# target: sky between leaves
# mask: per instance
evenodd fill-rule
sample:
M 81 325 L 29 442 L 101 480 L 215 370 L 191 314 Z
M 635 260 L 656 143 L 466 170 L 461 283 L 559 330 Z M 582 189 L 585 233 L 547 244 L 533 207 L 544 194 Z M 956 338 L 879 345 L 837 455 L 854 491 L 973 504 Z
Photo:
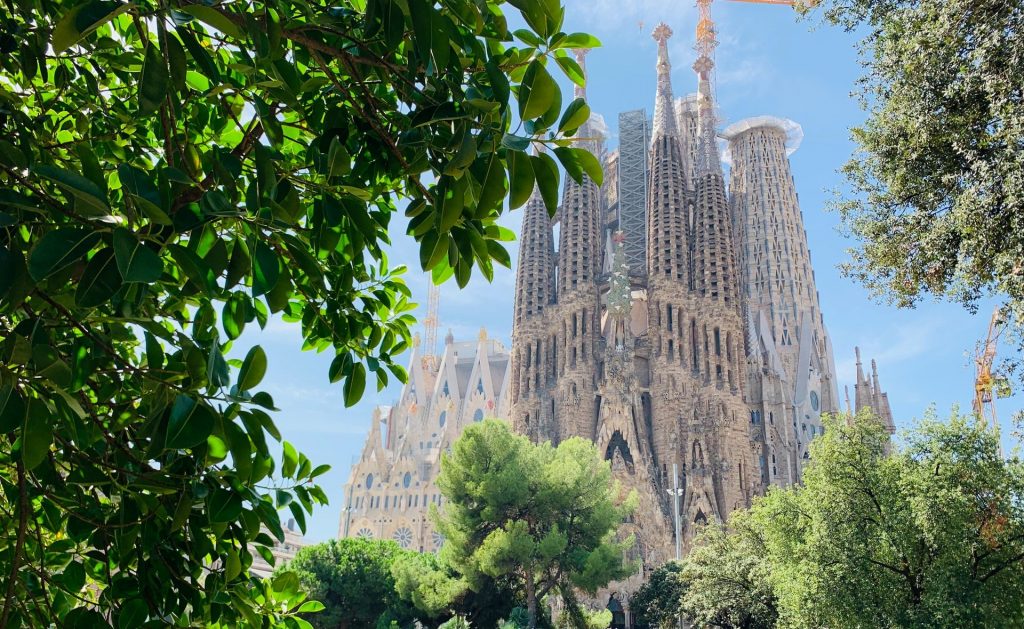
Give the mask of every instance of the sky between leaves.
M 968 410 L 973 394 L 975 343 L 985 336 L 992 305 L 984 305 L 976 316 L 955 305 L 930 303 L 909 311 L 875 303 L 863 288 L 842 277 L 835 267 L 844 260 L 849 242 L 837 232 L 838 216 L 822 211 L 832 191 L 843 184 L 837 170 L 852 152 L 848 130 L 865 116 L 850 93 L 860 72 L 855 51 L 856 37 L 821 24 L 815 15 L 801 22 L 788 7 L 718 1 L 713 8 L 721 42 L 717 55 L 717 94 L 723 126 L 749 116 L 767 114 L 793 119 L 802 125 L 805 137 L 801 148 L 791 157 L 825 321 L 835 349 L 840 386 L 854 383 L 854 346 L 860 346 L 867 368 L 872 357 L 878 360 L 882 388 L 888 392 L 898 427 L 906 427 L 933 403 L 944 413 L 955 403 Z M 332 502 L 310 517 L 307 540 L 314 542 L 336 537 L 345 481 L 364 444 L 374 406 L 393 403 L 401 389 L 394 384 L 379 395 L 370 390 L 354 408 L 344 409 L 341 384 L 329 384 L 327 374 L 332 355 L 300 352 L 301 336 L 295 327 L 275 319 L 260 334 L 248 331 L 235 345 L 239 357 L 253 343 L 261 343 L 269 355 L 269 369 L 264 384 L 282 410 L 275 417 L 284 437 L 315 462 L 331 464 L 332 470 L 320 479 Z M 649 34 L 658 21 L 666 21 L 676 33 L 670 42 L 673 86 L 677 96 L 696 90 L 692 69 L 696 7 L 680 0 L 566 0 L 566 32 L 583 31 L 596 35 L 605 45 L 588 55 L 588 102 L 609 122 L 609 149 L 617 145 L 617 113 L 636 108 L 654 109 L 656 48 Z M 514 272 L 497 266 L 492 284 L 477 276 L 462 292 L 450 280 L 441 290 L 439 339 L 450 327 L 457 340 L 475 340 L 481 326 L 507 345 L 511 336 Z M 418 271 L 417 248 L 404 233 L 404 218 L 395 217 L 391 263 L 409 265 L 407 280 L 420 303 L 426 300 L 427 277 Z M 1024 395 L 998 401 L 1004 436 L 1010 432 L 1009 417 L 1024 404 Z M 508 213 L 501 222 L 518 233 L 522 211 Z M 563 93 L 571 93 L 571 85 L 563 84 Z M 519 252 L 512 242 L 513 262 Z

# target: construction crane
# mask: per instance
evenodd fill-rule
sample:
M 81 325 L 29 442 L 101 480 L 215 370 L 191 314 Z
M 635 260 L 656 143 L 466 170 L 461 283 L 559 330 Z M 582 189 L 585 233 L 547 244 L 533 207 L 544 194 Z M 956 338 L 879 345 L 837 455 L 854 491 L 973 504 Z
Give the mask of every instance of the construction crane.
M 439 288 L 434 282 L 429 273 L 427 277 L 428 285 L 427 314 L 422 321 L 424 336 L 421 348 L 423 367 L 434 373 L 439 366 L 436 351 L 437 331 L 439 323 L 438 315 L 439 303 Z
M 697 51 L 703 56 L 713 60 L 714 50 L 718 43 L 716 36 L 716 29 L 711 16 L 711 6 L 714 0 L 697 0 L 697 5 L 699 12 L 699 17 L 696 30 L 697 40 Z M 798 7 L 805 6 L 814 6 L 818 0 L 729 0 L 735 2 L 794 6 Z
M 975 389 L 975 395 L 973 407 L 975 413 L 984 426 L 991 427 L 997 439 L 999 438 L 999 426 L 994 399 L 1008 397 L 1011 393 L 1008 379 L 998 374 L 994 374 L 992 369 L 997 349 L 998 340 L 1005 327 L 1005 319 L 1000 308 L 996 306 L 991 317 L 987 336 L 984 343 L 979 343 L 975 353 L 976 372 Z

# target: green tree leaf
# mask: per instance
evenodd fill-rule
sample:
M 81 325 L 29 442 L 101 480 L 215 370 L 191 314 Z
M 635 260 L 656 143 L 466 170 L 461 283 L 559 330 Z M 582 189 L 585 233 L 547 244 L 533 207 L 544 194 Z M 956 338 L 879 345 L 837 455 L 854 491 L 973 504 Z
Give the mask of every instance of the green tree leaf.
M 114 230 L 113 243 L 116 257 L 117 267 L 124 282 L 131 283 L 137 282 L 144 283 L 151 283 L 159 280 L 162 273 L 162 263 L 158 254 L 127 230 L 120 228 Z
M 591 110 L 584 100 L 580 98 L 575 98 L 565 110 L 559 123 L 558 130 L 563 133 L 573 133 L 580 127 L 589 120 Z
M 242 363 L 238 378 L 238 388 L 243 391 L 250 390 L 259 384 L 262 380 L 266 372 L 267 366 L 267 358 L 265 353 L 261 346 L 255 345 L 250 349 Z
M 28 265 L 28 270 L 33 279 L 38 282 L 61 270 L 77 262 L 86 255 L 99 240 L 99 236 L 96 232 L 75 228 L 62 228 L 49 232 L 39 240 L 29 256 Z
M 211 522 L 221 522 L 223 523 L 235 521 L 241 514 L 243 507 L 243 502 L 241 497 L 234 492 L 223 489 L 216 489 L 210 493 L 207 499 L 207 507 L 209 516 Z
M 213 411 L 208 407 L 183 394 L 179 394 L 175 400 L 169 416 L 165 440 L 165 446 L 170 449 L 182 449 L 191 448 L 205 441 L 212 432 L 215 420 Z
M 26 470 L 33 470 L 47 459 L 53 440 L 53 434 L 51 424 L 51 413 L 44 402 L 36 398 L 29 398 L 27 406 L 21 440 L 21 458 Z
M 166 62 L 162 54 L 154 45 L 147 46 L 139 86 L 139 115 L 146 115 L 157 111 L 163 103 L 168 91 L 169 73 Z
M 584 49 L 591 49 L 601 47 L 602 45 L 599 39 L 593 36 L 585 33 L 573 33 L 568 35 L 559 42 L 559 48 Z
M 352 366 L 351 372 L 347 377 L 343 386 L 344 392 L 345 406 L 348 407 L 354 406 L 362 396 L 365 389 L 366 379 L 366 375 L 365 366 L 360 362 L 355 362 Z
M 520 117 L 524 120 L 529 120 L 537 117 L 548 111 L 553 103 L 558 87 L 554 80 L 540 61 L 535 59 L 528 66 L 521 85 L 518 97 Z
M 252 288 L 253 296 L 263 295 L 271 291 L 277 283 L 280 276 L 280 259 L 271 247 L 260 241 L 255 248 L 255 253 L 252 259 L 253 268 L 252 272 L 253 284 Z
M 243 37 L 242 33 L 238 26 L 218 8 L 204 5 L 188 5 L 179 8 L 179 10 L 190 15 L 211 26 L 227 36 L 238 39 Z
M 53 166 L 44 164 L 32 167 L 34 173 L 57 184 L 64 190 L 72 195 L 77 202 L 75 208 L 91 217 L 109 215 L 110 210 L 103 192 L 96 184 L 84 176 Z
M 100 0 L 93 0 L 74 7 L 66 13 L 54 28 L 51 41 L 54 53 L 59 53 L 76 44 L 104 24 L 108 22 L 130 8 L 130 3 L 109 2 Z
M 108 247 L 97 252 L 87 264 L 75 295 L 76 304 L 81 307 L 88 308 L 99 306 L 109 300 L 122 287 L 122 279 L 117 267 L 114 250 Z
M 148 617 L 148 607 L 143 599 L 135 598 L 127 601 L 122 605 L 120 613 L 118 616 L 118 625 L 119 629 L 132 629 L 143 626 Z
M 534 171 L 536 183 L 550 216 L 554 216 L 558 206 L 559 182 L 559 173 L 557 165 L 552 157 L 546 153 L 530 156 L 531 163 Z
M 298 454 L 293 445 L 286 441 L 283 444 L 283 460 L 281 473 L 284 478 L 292 478 L 298 464 Z
M 509 208 L 514 209 L 520 207 L 528 200 L 533 191 L 535 178 L 532 164 L 528 155 L 515 151 L 510 151 L 507 158 L 510 188 Z

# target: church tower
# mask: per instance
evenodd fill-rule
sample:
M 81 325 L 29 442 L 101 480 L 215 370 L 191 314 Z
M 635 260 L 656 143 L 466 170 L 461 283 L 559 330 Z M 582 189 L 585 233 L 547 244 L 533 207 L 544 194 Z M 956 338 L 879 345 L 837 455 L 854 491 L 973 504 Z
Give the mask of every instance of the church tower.
M 513 426 L 536 441 L 557 442 L 576 435 L 594 441 L 623 488 L 637 490 L 639 509 L 622 530 L 636 535 L 642 574 L 674 556 L 674 519 L 679 517 L 681 546 L 687 547 L 702 524 L 726 520 L 734 509 L 746 507 L 770 485 L 798 483 L 810 440 L 820 433 L 820 412 L 838 410 L 832 353 L 823 323 L 787 153 L 793 147 L 788 125 L 764 118 L 725 130 L 732 165 L 728 189 L 721 161 L 713 90 L 714 38 L 703 38 L 695 65 L 697 93 L 678 100 L 674 99 L 668 44 L 673 30 L 660 23 L 651 34 L 657 45 L 654 117 L 649 126 L 643 109 L 620 114 L 619 151 L 605 163 L 615 181 L 603 191 L 585 176 L 580 183 L 566 177 L 556 218 L 558 239 L 536 191 L 523 216 L 513 335 L 511 394 Z M 887 400 L 874 379 L 858 377 L 857 402 L 885 412 Z M 601 156 L 601 142 L 591 121 L 580 129 L 580 145 Z M 674 511 L 672 469 L 679 469 L 679 512 Z M 618 592 L 630 592 L 632 578 Z
M 804 225 L 788 157 L 802 141 L 802 129 L 792 120 L 763 116 L 736 122 L 723 133 L 728 142 L 727 159 L 730 163 L 730 196 L 740 272 L 740 287 L 752 340 L 747 377 L 754 381 L 747 397 L 763 424 L 769 481 L 785 484 L 799 481 L 803 461 L 807 461 L 809 440 L 821 432 L 821 413 L 834 413 L 840 409 L 832 348 L 822 318 Z M 772 357 L 765 356 L 769 345 Z
M 651 35 L 658 44 L 656 97 L 649 160 L 649 190 L 647 200 L 647 243 L 648 339 L 650 355 L 651 395 L 654 412 L 652 420 L 653 446 L 661 480 L 664 484 L 673 463 L 678 463 L 680 423 L 685 420 L 681 411 L 690 395 L 688 385 L 692 379 L 686 359 L 688 352 L 684 334 L 690 314 L 691 267 L 686 162 L 683 147 L 677 126 L 673 98 L 668 43 L 673 31 L 666 24 L 659 24 Z
M 539 440 L 551 439 L 554 428 L 553 408 L 549 402 L 548 388 L 553 380 L 557 355 L 554 336 L 549 330 L 555 301 L 555 254 L 551 221 L 538 189 L 535 188 L 525 207 L 520 235 L 520 252 L 517 266 L 512 344 L 510 397 L 512 425 L 521 432 Z
M 556 387 L 553 391 L 554 409 L 559 429 L 552 437 L 557 441 L 573 436 L 593 438 L 597 419 L 596 386 L 599 294 L 597 280 L 603 248 L 603 223 L 601 219 L 601 193 L 595 182 L 585 175 L 581 183 L 565 177 L 561 206 L 558 213 L 559 229 L 557 303 L 551 323 L 555 331 Z M 595 130 L 589 120 L 579 131 L 579 137 L 590 139 Z M 599 141 L 587 140 L 582 147 L 599 154 Z M 577 59 L 585 73 L 584 51 L 578 51 Z M 585 90 L 577 85 L 575 97 L 585 98 Z
M 683 454 L 685 462 L 684 540 L 691 540 L 695 526 L 714 517 L 721 521 L 734 509 L 747 506 L 753 496 L 761 491 L 760 474 L 752 470 L 753 454 L 747 420 L 748 410 L 743 398 L 742 357 L 743 331 L 731 221 L 717 145 L 715 108 L 711 85 L 713 62 L 709 55 L 703 53 L 693 66 L 698 78 L 698 120 L 696 156 L 693 179 L 694 191 L 692 242 L 691 310 L 686 323 L 689 328 L 689 362 L 697 387 L 691 396 L 692 416 L 684 426 Z

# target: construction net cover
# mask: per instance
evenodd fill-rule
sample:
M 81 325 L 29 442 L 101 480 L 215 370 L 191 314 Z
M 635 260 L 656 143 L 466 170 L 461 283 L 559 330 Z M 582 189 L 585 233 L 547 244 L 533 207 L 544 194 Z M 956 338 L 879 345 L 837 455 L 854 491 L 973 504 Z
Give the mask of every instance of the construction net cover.
M 766 115 L 743 119 L 725 128 L 718 136 L 730 141 L 746 132 L 759 127 L 774 127 L 783 131 L 786 136 L 785 146 L 787 155 L 791 155 L 799 148 L 804 136 L 801 126 L 793 120 Z M 727 144 L 722 154 L 722 160 L 731 166 L 732 164 L 730 148 Z

